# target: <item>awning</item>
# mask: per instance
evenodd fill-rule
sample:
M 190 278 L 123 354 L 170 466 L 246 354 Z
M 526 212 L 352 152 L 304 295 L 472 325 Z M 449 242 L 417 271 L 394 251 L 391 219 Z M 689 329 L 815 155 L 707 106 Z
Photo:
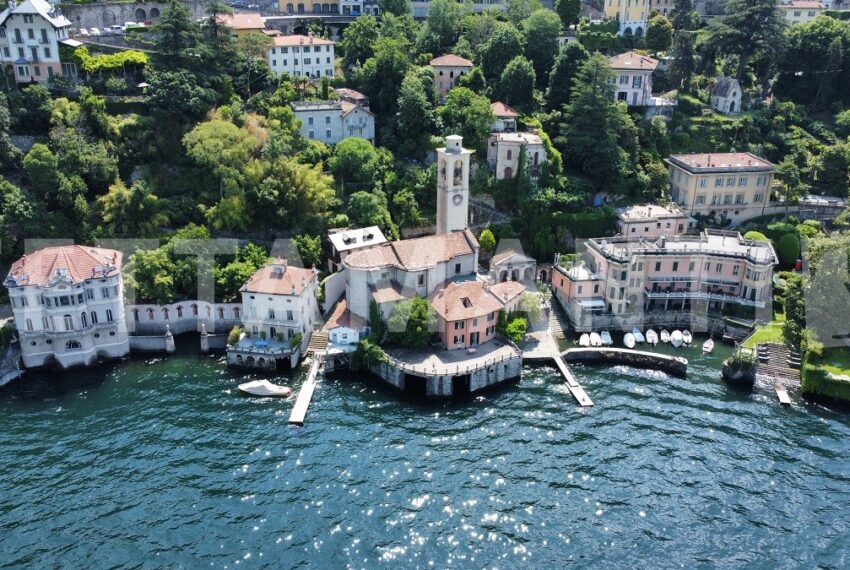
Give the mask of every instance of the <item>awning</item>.
M 577 303 L 584 308 L 593 309 L 599 308 L 604 309 L 606 306 L 604 301 L 597 299 L 590 299 L 586 300 L 576 300 Z
M 67 39 L 60 40 L 58 43 L 62 44 L 66 46 L 74 48 L 79 47 L 83 45 L 83 43 L 77 40 L 71 38 L 67 38 Z

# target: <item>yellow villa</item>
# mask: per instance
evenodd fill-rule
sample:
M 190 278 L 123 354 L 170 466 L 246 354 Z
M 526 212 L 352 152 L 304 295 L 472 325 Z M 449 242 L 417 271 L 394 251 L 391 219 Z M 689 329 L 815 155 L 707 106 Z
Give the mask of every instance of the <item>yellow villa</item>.
M 648 0 L 604 0 L 605 4 L 604 11 L 604 15 L 605 19 L 619 20 L 619 34 L 631 34 L 639 37 L 645 35 L 647 25 L 647 21 L 650 8 Z

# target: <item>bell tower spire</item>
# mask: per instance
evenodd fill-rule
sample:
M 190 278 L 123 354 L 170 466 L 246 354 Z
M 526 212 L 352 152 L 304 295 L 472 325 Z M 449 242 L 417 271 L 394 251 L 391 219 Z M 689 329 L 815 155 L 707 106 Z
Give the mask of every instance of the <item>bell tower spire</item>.
M 437 221 L 436 230 L 437 236 L 464 229 L 468 226 L 469 206 L 469 173 L 472 151 L 462 148 L 462 137 L 458 135 L 448 135 L 446 139 L 446 147 L 437 149 L 438 164 L 437 199 Z

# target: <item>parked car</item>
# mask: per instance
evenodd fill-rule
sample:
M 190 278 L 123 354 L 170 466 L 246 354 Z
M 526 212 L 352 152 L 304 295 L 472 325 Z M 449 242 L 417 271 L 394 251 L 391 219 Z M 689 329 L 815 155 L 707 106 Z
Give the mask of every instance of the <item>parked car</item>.
M 117 25 L 111 25 L 109 29 L 112 34 L 115 35 L 120 35 L 124 33 L 124 27 L 116 24 Z
M 84 28 L 82 28 L 78 30 L 77 35 L 80 36 L 86 36 L 84 37 L 90 36 L 88 29 Z
M 90 29 L 90 35 L 93 36 L 101 36 L 101 31 L 97 28 L 94 27 Z

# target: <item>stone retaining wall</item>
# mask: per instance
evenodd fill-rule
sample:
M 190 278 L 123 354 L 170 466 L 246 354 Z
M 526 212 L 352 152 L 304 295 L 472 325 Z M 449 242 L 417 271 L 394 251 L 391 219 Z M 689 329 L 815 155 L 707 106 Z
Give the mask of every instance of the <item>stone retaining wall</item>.
M 146 335 L 163 335 L 168 329 L 173 334 L 180 334 L 188 332 L 201 332 L 202 324 L 208 333 L 227 333 L 236 325 L 241 325 L 241 303 L 212 303 L 204 301 L 188 300 L 167 305 L 142 304 L 125 306 L 128 330 L 133 334 Z
M 167 2 L 110 2 L 106 1 L 86 4 L 59 3 L 58 7 L 71 22 L 74 29 L 95 27 L 101 29 L 114 25 L 122 25 L 126 22 L 132 22 L 145 21 L 158 22 L 167 7 Z M 187 7 L 194 20 L 205 17 L 205 3 L 201 0 L 181 0 L 182 4 Z
M 563 352 L 562 357 L 567 362 L 588 362 L 594 364 L 603 363 L 607 364 L 614 363 L 625 364 L 641 368 L 656 369 L 678 376 L 686 376 L 687 372 L 688 361 L 684 358 L 655 353 L 625 349 L 601 347 L 602 348 L 591 347 L 593 348 L 579 348 L 569 349 Z
M 175 343 L 172 335 L 166 335 L 147 335 L 129 336 L 130 352 L 170 353 L 175 352 Z

